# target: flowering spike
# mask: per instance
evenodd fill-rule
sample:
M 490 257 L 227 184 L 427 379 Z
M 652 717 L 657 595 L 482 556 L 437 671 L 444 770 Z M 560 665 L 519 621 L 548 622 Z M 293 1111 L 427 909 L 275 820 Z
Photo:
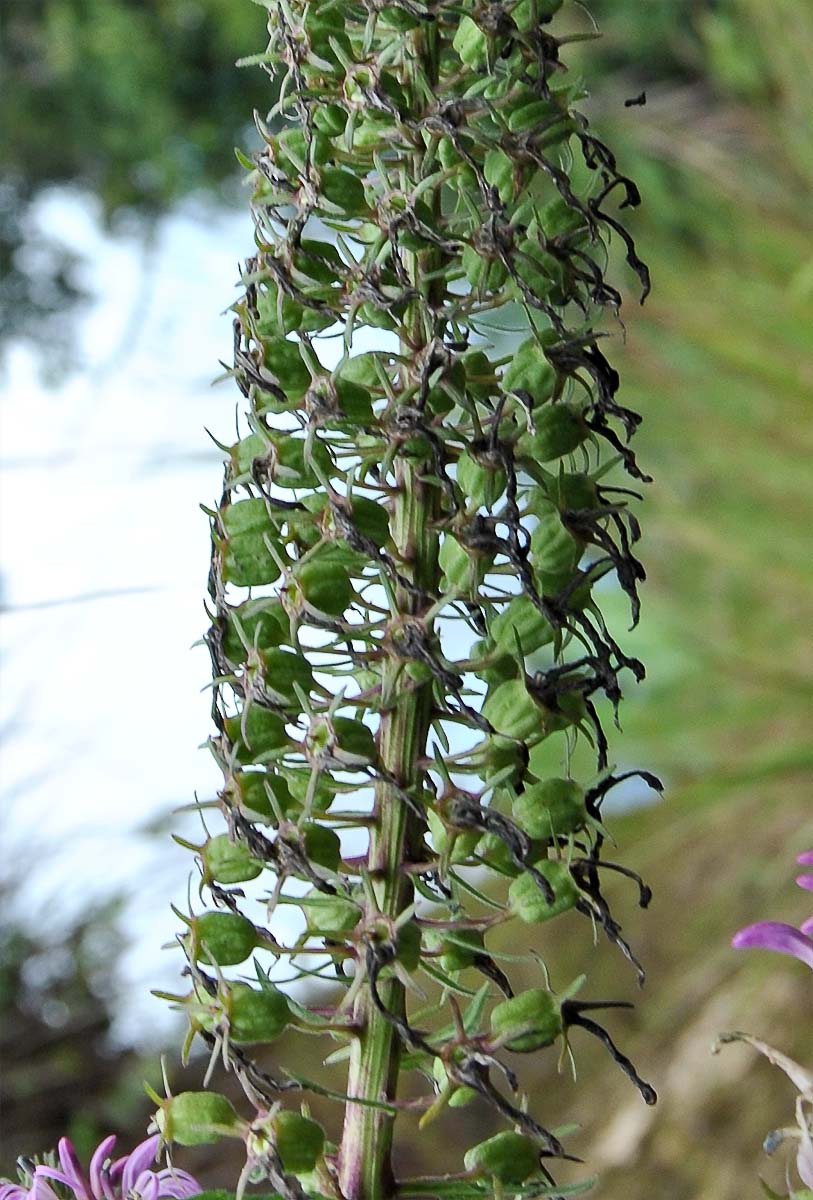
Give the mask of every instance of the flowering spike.
M 564 1145 L 528 1110 L 509 1056 L 566 1042 L 568 1020 L 596 1033 L 649 1101 L 654 1095 L 604 1030 L 547 988 L 521 992 L 498 964 L 498 926 L 554 925 L 571 912 L 589 935 L 595 922 L 644 976 L 602 892 L 604 868 L 633 878 L 643 907 L 650 893 L 634 873 L 604 860 L 600 800 L 613 784 L 600 699 L 618 708 L 624 678 L 642 679 L 643 665 L 621 649 L 599 611 L 594 585 L 613 571 L 636 623 L 644 571 L 634 552 L 640 529 L 629 505 L 637 493 L 605 481 L 609 469 L 646 481 L 629 443 L 641 419 L 618 401 L 619 377 L 602 350 L 602 314 L 616 315 L 622 297 L 605 273 L 607 240 L 617 234 L 646 295 L 649 275 L 615 209 L 637 206 L 639 193 L 577 107 L 585 92 L 562 63 L 561 0 L 391 0 L 285 0 L 269 6 L 269 50 L 257 59 L 277 79 L 276 103 L 258 126 L 263 146 L 250 161 L 257 252 L 246 262 L 234 311 L 234 378 L 245 402 L 237 440 L 226 448 L 223 490 L 209 514 L 213 752 L 225 776 L 218 800 L 226 826 L 197 850 L 213 910 L 185 919 L 182 938 L 194 989 L 183 1001 L 193 1031 L 238 1077 L 257 1114 L 245 1134 L 249 1160 L 243 1180 L 263 1174 L 289 1200 L 314 1170 L 329 1175 L 328 1192 L 345 1200 L 385 1200 L 410 1186 L 392 1175 L 399 1074 L 413 1069 L 440 1091 L 414 1106 L 427 1117 L 478 1095 L 515 1129 L 471 1149 L 464 1163 L 485 1184 L 552 1182 L 539 1154 L 567 1157 Z M 284 1153 L 274 1131 L 302 1124 L 279 1108 L 283 1092 L 311 1086 L 269 1075 L 252 1055 L 287 1026 L 337 1037 L 349 1062 L 343 1134 L 336 1152 L 320 1144 L 314 1165 Z M 324 1008 L 281 1007 L 270 982 L 267 958 L 289 960 L 293 978 L 330 968 L 337 996 Z M 577 737 L 595 749 L 600 783 L 572 779 L 569 753 Z M 523 332 L 514 350 L 492 340 L 489 316 L 504 307 Z M 426 1011 L 421 975 L 443 986 L 442 1003 Z M 353 845 L 336 834 L 348 809 L 360 817 Z M 249 918 L 244 884 L 269 885 Z M 471 995 L 478 974 L 488 981 L 461 1016 L 454 997 Z M 283 918 L 296 905 L 302 912 L 301 932 L 289 935 Z M 254 955 L 261 992 L 245 982 L 246 961 Z M 549 779 L 550 743 L 559 745 L 559 767 Z

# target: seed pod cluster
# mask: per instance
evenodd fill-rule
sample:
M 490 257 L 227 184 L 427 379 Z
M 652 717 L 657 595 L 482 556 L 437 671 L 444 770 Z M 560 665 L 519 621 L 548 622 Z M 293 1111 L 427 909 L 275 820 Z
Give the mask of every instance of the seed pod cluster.
M 617 645 L 599 610 L 593 586 L 612 571 L 638 616 L 637 526 L 626 488 L 601 483 L 611 465 L 645 481 L 629 444 L 640 418 L 617 401 L 619 378 L 601 349 L 597 318 L 618 310 L 620 294 L 604 275 L 607 236 L 614 234 L 646 293 L 649 276 L 617 211 L 638 204 L 638 192 L 576 107 L 584 92 L 560 60 L 561 0 L 268 0 L 270 44 L 261 61 L 277 81 L 279 99 L 259 127 L 264 144 L 251 163 L 256 243 L 234 311 L 234 378 L 244 398 L 242 436 L 226 450 L 224 487 L 210 514 L 214 751 L 225 778 L 218 800 L 228 827 L 200 849 L 202 878 L 214 902 L 183 934 L 194 989 L 185 1000 L 194 1031 L 222 1054 L 260 1111 L 305 1085 L 264 1072 L 244 1047 L 276 1039 L 289 1018 L 266 974 L 275 959 L 290 962 L 290 976 L 332 970 L 338 994 L 332 1012 L 297 1007 L 297 1020 L 350 1044 L 348 1101 L 342 1145 L 318 1151 L 335 1193 L 351 1200 L 391 1195 L 390 1149 L 398 1069 L 420 1071 L 426 1079 L 425 1121 L 449 1104 L 485 1100 L 513 1127 L 464 1155 L 472 1188 L 537 1186 L 564 1147 L 516 1093 L 511 1056 L 564 1042 L 574 1024 L 598 1035 L 650 1103 L 655 1095 L 586 1011 L 598 1005 L 539 986 L 517 996 L 491 945 L 504 922 L 543 923 L 571 911 L 582 915 L 636 962 L 601 891 L 605 869 L 633 873 L 604 860 L 601 800 L 615 783 L 596 700 L 619 704 L 623 671 L 640 680 L 644 667 Z M 565 751 L 583 737 L 595 748 L 598 774 L 591 783 L 568 778 Z M 500 311 L 523 335 L 510 354 L 494 345 Z M 559 738 L 562 770 L 549 778 L 538 748 Z M 254 954 L 259 988 L 223 975 Z M 417 980 L 438 986 L 441 1003 L 423 1006 Z M 267 885 L 254 912 L 238 884 Z M 300 935 L 284 936 L 293 905 L 302 911 Z M 277 1168 L 273 1186 L 300 1194 Z

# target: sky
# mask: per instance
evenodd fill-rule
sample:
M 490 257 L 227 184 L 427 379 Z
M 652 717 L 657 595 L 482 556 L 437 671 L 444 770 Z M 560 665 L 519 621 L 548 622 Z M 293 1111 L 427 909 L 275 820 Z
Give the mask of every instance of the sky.
M 44 226 L 86 258 L 85 282 L 96 297 L 77 328 L 81 368 L 57 384 L 43 380 L 36 353 L 21 345 L 13 347 L 0 382 L 0 567 L 2 574 L 0 725 L 3 734 L 0 787 L 4 816 L 3 839 L 25 876 L 17 901 L 32 920 L 43 913 L 57 923 L 123 886 L 135 891 L 124 918 L 128 946 L 123 967 L 127 992 L 143 996 L 143 984 L 177 982 L 180 956 L 158 953 L 178 923 L 168 910 L 169 899 L 184 903 L 190 857 L 165 834 L 158 839 L 145 831 L 180 806 L 213 794 L 220 776 L 208 752 L 199 748 L 209 731 L 208 652 L 192 646 L 208 625 L 203 607 L 209 553 L 208 522 L 198 505 L 217 502 L 222 459 L 205 430 L 230 441 L 238 392 L 231 384 L 210 385 L 230 353 L 231 321 L 225 310 L 236 294 L 239 261 L 252 250 L 249 214 L 189 205 L 162 222 L 149 255 L 136 237 L 103 233 L 91 198 L 59 190 L 46 197 L 38 214 Z M 122 1036 L 130 1037 L 143 1015 L 138 1002 L 122 1016 Z M 193 832 L 200 827 L 190 817 L 172 822 L 174 831 Z M 151 1001 L 150 1021 L 161 1020 L 161 1002 Z

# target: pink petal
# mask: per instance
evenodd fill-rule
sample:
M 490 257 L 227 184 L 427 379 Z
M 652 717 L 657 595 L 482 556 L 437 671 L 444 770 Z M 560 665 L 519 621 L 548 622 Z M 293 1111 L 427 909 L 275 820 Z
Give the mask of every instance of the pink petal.
M 813 940 L 813 916 L 800 925 L 801 932 Z
M 150 1168 L 154 1162 L 160 1141 L 160 1135 L 157 1134 L 140 1143 L 127 1158 L 125 1162 L 122 1177 L 122 1190 L 126 1196 L 132 1191 L 136 1180 L 142 1173 Z
M 28 1194 L 29 1200 L 58 1200 L 56 1193 L 50 1186 L 45 1178 L 43 1178 L 45 1173 L 44 1168 L 38 1166 L 35 1170 L 31 1189 Z
M 68 1185 L 80 1200 L 89 1200 L 87 1185 L 81 1165 L 75 1150 L 69 1138 L 61 1138 L 58 1144 L 59 1158 L 62 1170 L 67 1178 Z
M 89 1168 L 91 1191 L 96 1200 L 108 1200 L 109 1189 L 107 1183 L 105 1167 L 117 1140 L 115 1135 L 110 1135 L 97 1146 L 91 1159 Z
M 813 874 L 802 874 L 796 877 L 796 882 L 798 886 L 804 889 L 813 891 Z
M 811 849 L 798 855 L 796 860 L 799 865 L 809 865 L 813 866 L 813 849 Z
M 160 1184 L 160 1196 L 168 1197 L 172 1200 L 185 1200 L 185 1198 L 200 1194 L 204 1189 L 191 1175 L 180 1169 L 171 1168 L 160 1171 L 157 1176 Z
M 0 1184 L 0 1200 L 26 1200 L 29 1194 L 27 1189 L 21 1185 L 12 1183 Z
M 751 925 L 737 932 L 732 940 L 732 947 L 737 948 L 762 948 L 788 954 L 795 957 L 813 969 L 813 940 L 800 930 L 786 923 L 770 921 L 762 921 Z

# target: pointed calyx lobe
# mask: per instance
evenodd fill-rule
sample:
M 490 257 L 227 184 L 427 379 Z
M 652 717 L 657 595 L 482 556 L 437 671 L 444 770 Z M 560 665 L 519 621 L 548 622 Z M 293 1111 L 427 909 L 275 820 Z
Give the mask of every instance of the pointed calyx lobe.
M 559 59 L 557 0 L 364 3 L 292 0 L 269 6 L 268 66 L 280 99 L 260 126 L 264 144 L 252 163 L 256 253 L 245 265 L 243 294 L 234 307 L 234 378 L 244 398 L 242 437 L 228 450 L 224 486 L 212 522 L 210 646 L 215 674 L 212 748 L 225 774 L 219 801 L 232 843 L 201 850 L 206 885 L 224 920 L 209 928 L 198 915 L 185 939 L 194 989 L 184 1000 L 194 1030 L 236 1071 L 259 1113 L 307 1084 L 261 1070 L 251 1050 L 289 1027 L 320 1027 L 350 1047 L 343 1143 L 320 1157 L 318 1190 L 366 1200 L 394 1193 L 390 1156 L 400 1074 L 418 1070 L 426 1081 L 424 1118 L 479 1097 L 499 1111 L 523 1143 L 521 1180 L 502 1161 L 507 1141 L 465 1156 L 473 1187 L 548 1177 L 541 1158 L 565 1154 L 547 1128 L 563 1114 L 531 1115 L 518 1092 L 511 1057 L 565 1041 L 573 1024 L 598 1034 L 650 1102 L 655 1096 L 581 1004 L 536 986 L 525 1006 L 495 956 L 502 922 L 547 923 L 568 912 L 582 914 L 635 962 L 602 893 L 604 863 L 601 801 L 618 779 L 608 767 L 601 703 L 619 704 L 623 676 L 643 677 L 642 663 L 626 655 L 604 624 L 593 586 L 613 572 L 637 616 L 641 568 L 629 488 L 604 482 L 608 467 L 645 481 L 628 442 L 640 419 L 617 401 L 619 378 L 602 351 L 598 320 L 619 307 L 619 291 L 605 278 L 606 236 L 614 232 L 646 292 L 648 275 L 618 214 L 639 196 L 576 107 L 584 92 Z M 274 991 L 265 973 L 277 958 L 289 978 L 316 970 L 334 981 L 336 1000 L 318 1011 L 295 1006 L 290 1024 L 251 996 Z M 567 778 L 567 747 L 585 737 L 597 752 L 598 783 Z M 260 878 L 264 900 L 252 908 L 239 884 Z M 229 982 L 253 954 L 258 981 Z M 519 344 L 507 342 L 500 326 L 522 328 Z M 299 937 L 288 919 L 293 905 L 302 912 Z

